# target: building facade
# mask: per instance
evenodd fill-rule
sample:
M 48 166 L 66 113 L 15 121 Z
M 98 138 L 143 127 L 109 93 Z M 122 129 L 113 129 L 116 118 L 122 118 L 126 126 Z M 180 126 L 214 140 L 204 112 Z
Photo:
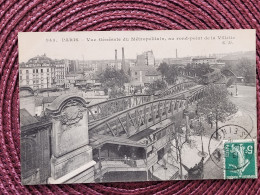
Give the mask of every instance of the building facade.
M 131 69 L 131 82 L 130 84 L 134 86 L 143 86 L 151 83 L 157 80 L 162 79 L 162 75 L 153 67 L 145 66 L 136 66 Z
M 28 86 L 34 89 L 34 90 L 38 89 L 49 88 L 53 87 L 55 84 L 55 80 L 53 72 L 54 68 L 53 63 L 53 61 L 44 54 L 44 55 L 35 57 L 30 59 L 27 63 L 22 63 L 21 62 L 19 71 L 20 75 L 20 86 Z
M 66 81 L 65 82 L 66 75 L 69 71 L 69 67 L 68 60 L 55 60 L 54 64 L 55 68 L 55 76 L 56 86 L 59 87 L 63 87 L 65 85 Z
M 139 55 L 137 55 L 136 66 L 155 66 L 155 59 L 152 49 L 151 51 L 147 51 Z
M 201 57 L 197 58 L 193 58 L 191 63 L 198 64 L 213 64 L 217 63 L 217 59 L 214 57 Z
M 177 65 L 181 66 L 181 65 L 185 66 L 190 63 L 191 63 L 192 60 L 191 57 L 185 57 L 181 58 L 164 58 L 162 61 L 170 65 Z
M 75 70 L 75 65 L 73 61 L 64 59 L 62 60 L 53 60 L 45 55 L 37 56 L 28 60 L 28 62 L 20 64 L 19 73 L 20 73 L 19 77 L 20 81 L 20 86 L 27 86 L 32 88 L 33 90 L 44 89 L 59 87 L 63 87 L 65 85 L 66 81 L 66 74 L 67 74 L 72 71 Z

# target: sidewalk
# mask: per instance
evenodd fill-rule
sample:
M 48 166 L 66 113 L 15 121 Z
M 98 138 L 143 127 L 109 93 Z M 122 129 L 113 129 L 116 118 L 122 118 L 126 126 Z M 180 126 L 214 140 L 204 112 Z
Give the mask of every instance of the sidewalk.
M 181 151 L 182 164 L 183 164 L 189 168 L 189 169 L 193 167 L 200 162 L 202 157 L 200 156 L 201 148 L 202 150 L 201 137 L 199 136 L 191 136 L 191 144 L 187 143 L 183 144 Z M 175 149 L 172 145 L 172 150 L 170 154 L 165 154 L 163 158 L 164 159 L 158 162 L 162 165 L 163 161 L 163 160 L 167 161 L 167 169 L 168 173 L 164 176 L 162 175 L 166 172 L 165 171 L 161 169 L 157 171 L 163 176 L 160 177 L 164 178 L 165 177 L 166 179 L 170 177 L 168 176 L 173 173 L 173 169 L 172 167 L 180 169 L 180 163 L 179 158 L 177 161 L 176 147 Z M 204 164 L 210 157 L 209 152 L 208 150 L 210 138 L 203 136 L 202 139 L 203 141 L 204 151 L 206 155 L 204 159 Z M 220 141 L 213 139 L 212 139 L 210 143 L 210 152 L 211 154 L 218 148 L 221 143 L 221 139 Z M 186 178 L 183 176 L 187 175 L 187 171 L 182 167 L 183 178 Z M 175 141 L 173 139 L 172 144 L 176 145 L 175 144 Z M 156 176 L 160 178 L 158 175 L 159 175 L 159 173 L 155 173 L 157 174 Z
M 166 163 L 166 170 L 165 167 L 163 164 L 163 161 L 161 160 L 156 164 L 154 166 L 154 170 L 153 175 L 155 176 L 161 180 L 168 180 L 173 179 L 175 178 L 171 178 L 176 175 L 178 179 L 180 178 L 178 178 L 179 172 L 179 168 L 168 163 Z

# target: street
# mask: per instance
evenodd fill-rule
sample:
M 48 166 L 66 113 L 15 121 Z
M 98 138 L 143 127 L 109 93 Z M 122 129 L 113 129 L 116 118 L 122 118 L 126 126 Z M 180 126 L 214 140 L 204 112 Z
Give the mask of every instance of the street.
M 236 89 L 235 87 L 231 88 L 228 88 L 228 91 L 233 93 L 233 96 L 230 96 L 231 101 L 238 106 L 238 112 L 232 116 L 231 115 L 230 120 L 229 120 L 224 123 L 219 122 L 219 127 L 220 127 L 227 124 L 235 124 L 243 127 L 250 133 L 251 137 L 252 138 L 256 139 L 257 129 L 256 131 L 257 126 L 256 109 L 256 91 L 255 87 L 238 85 L 237 87 L 238 91 L 238 95 L 236 97 Z M 220 153 L 221 151 L 221 156 L 220 161 L 215 160 L 214 158 L 214 163 L 211 158 L 208 159 L 204 165 L 204 179 L 212 179 L 223 178 L 223 169 L 219 167 L 223 167 L 223 148 L 221 143 L 219 147 L 218 146 Z M 245 137 L 248 138 L 250 137 Z

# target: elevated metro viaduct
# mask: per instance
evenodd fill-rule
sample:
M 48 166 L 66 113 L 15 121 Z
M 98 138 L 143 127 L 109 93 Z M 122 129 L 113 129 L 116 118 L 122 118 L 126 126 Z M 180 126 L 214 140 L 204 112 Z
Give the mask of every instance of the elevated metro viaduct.
M 153 126 L 171 116 L 174 109 L 181 109 L 185 104 L 184 96 L 190 93 L 186 90 L 194 87 L 193 91 L 199 86 L 189 83 L 175 85 L 168 90 L 166 97 L 173 97 L 163 100 L 157 96 L 151 96 L 149 101 L 140 101 L 140 96 L 119 98 L 120 101 L 112 100 L 102 103 L 102 105 L 91 105 L 82 98 L 74 95 L 66 95 L 60 96 L 54 100 L 52 104 L 46 109 L 46 116 L 34 118 L 25 108 L 21 108 L 21 145 L 22 175 L 24 184 L 47 183 L 62 183 L 85 182 L 92 182 L 96 179 L 100 179 L 102 175 L 99 169 L 101 164 L 108 164 L 112 158 L 113 148 L 118 147 L 132 147 L 131 150 L 138 150 L 135 163 L 139 170 L 147 170 L 145 162 L 149 163 L 150 161 L 143 161 L 148 153 L 147 159 L 149 159 L 151 144 L 156 145 L 151 140 L 158 140 L 166 134 L 166 130 L 151 130 Z M 32 105 L 34 104 L 33 100 L 34 92 L 26 88 L 20 88 L 20 101 L 25 103 L 29 99 Z M 112 171 L 112 167 L 107 167 L 103 165 L 102 172 Z M 122 162 L 122 154 L 125 159 L 124 153 L 118 152 L 118 162 Z M 110 107 L 118 108 L 109 112 L 105 113 L 105 107 Z M 110 148 L 109 155 L 104 149 L 106 148 L 105 144 Z M 90 112 L 94 107 L 99 108 L 96 112 Z M 147 137 L 150 135 L 150 142 L 142 139 Z M 167 112 L 167 118 L 165 110 L 168 106 L 172 107 Z M 133 163 L 122 169 L 132 168 Z M 127 154 L 127 157 L 132 158 L 132 155 Z M 155 157 L 152 162 L 158 162 Z M 161 147 L 158 141 L 157 148 Z M 143 115 L 137 120 L 140 114 Z M 101 125 L 103 122 L 106 126 Z M 119 150 L 124 152 L 124 149 Z M 94 149 L 92 155 L 92 148 Z M 126 104 L 131 102 L 132 104 Z
M 161 160 L 174 137 L 175 131 L 174 122 L 169 122 L 183 119 L 184 115 L 184 110 L 190 105 L 203 98 L 205 87 L 198 87 L 192 93 L 186 91 L 186 95 L 189 93 L 188 98 L 184 99 L 182 97 L 182 92 L 178 99 L 178 96 L 160 99 L 131 108 L 115 114 L 101 121 L 90 127 L 89 131 L 90 135 L 90 143 L 93 148 L 93 156 L 97 163 L 96 166 L 96 179 L 101 179 L 98 181 L 102 181 L 102 175 L 107 172 L 128 171 L 145 171 L 147 175 L 146 179 L 149 180 L 154 178 L 153 173 L 159 160 Z M 179 174 L 175 174 L 172 179 L 177 178 Z M 169 120 L 167 125 L 163 124 L 167 119 Z
M 207 87 L 186 83 L 182 83 L 172 87 L 161 94 L 162 95 L 148 97 L 143 96 L 125 97 L 108 101 L 97 105 L 91 105 L 82 98 L 74 95 L 64 95 L 59 97 L 46 109 L 48 114 L 39 120 L 30 119 L 26 121 L 21 121 L 21 143 L 22 155 L 21 153 L 24 184 L 47 183 L 68 183 L 101 181 L 106 172 L 135 171 L 146 172 L 146 181 L 154 178 L 153 173 L 157 163 L 162 157 L 168 146 L 169 141 L 173 138 L 175 132 L 174 121 L 179 117 L 183 117 L 183 111 L 190 105 L 198 101 L 202 98 Z M 34 92 L 28 89 L 25 97 L 32 97 Z M 172 123 L 160 126 L 166 119 L 171 119 Z M 29 113 L 24 112 L 23 114 L 29 116 Z M 174 178 L 179 175 L 173 175 Z

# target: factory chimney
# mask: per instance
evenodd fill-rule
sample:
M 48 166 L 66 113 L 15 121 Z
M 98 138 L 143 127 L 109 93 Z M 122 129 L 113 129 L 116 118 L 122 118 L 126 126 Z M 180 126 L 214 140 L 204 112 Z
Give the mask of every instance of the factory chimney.
M 176 50 L 176 58 L 178 58 L 177 49 Z
M 125 60 L 124 47 L 122 47 L 122 65 L 121 69 L 124 71 L 126 71 L 126 66 L 125 68 L 126 64 L 125 66 Z
M 116 69 L 118 64 L 117 57 L 117 49 L 115 49 L 115 67 Z

